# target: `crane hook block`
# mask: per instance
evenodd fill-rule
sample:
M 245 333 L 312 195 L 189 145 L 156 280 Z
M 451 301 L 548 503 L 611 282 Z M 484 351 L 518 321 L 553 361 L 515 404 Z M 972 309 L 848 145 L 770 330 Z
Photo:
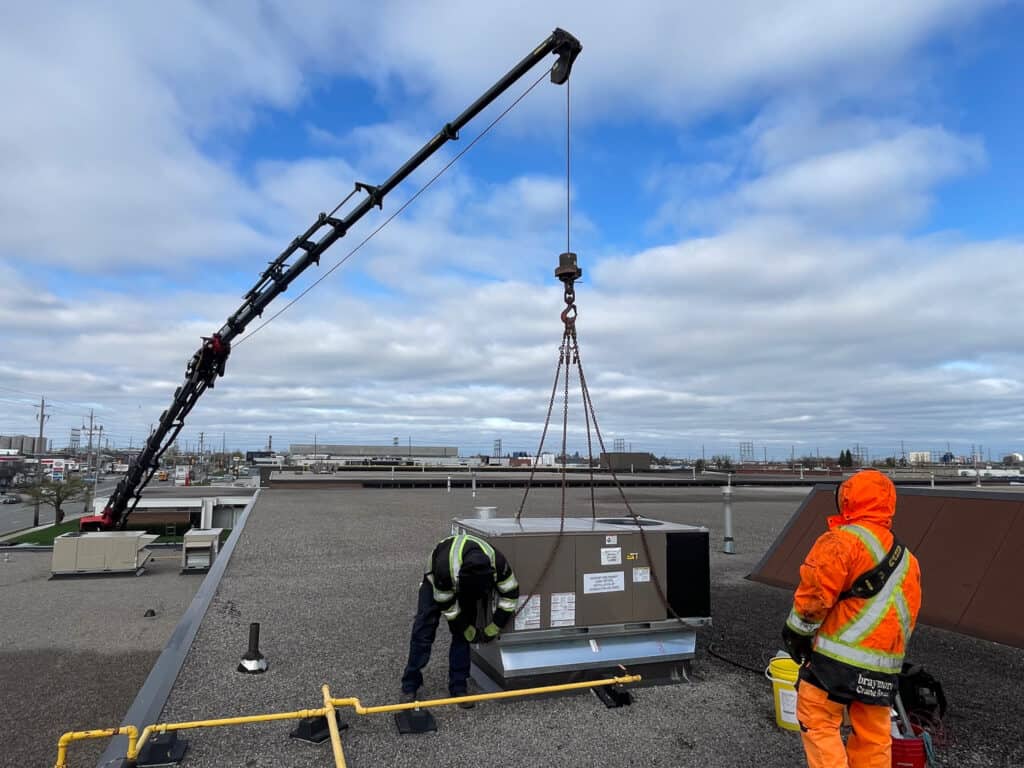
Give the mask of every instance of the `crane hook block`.
M 563 252 L 559 258 L 559 265 L 555 270 L 554 274 L 559 280 L 570 284 L 582 276 L 582 269 L 577 266 L 577 254 L 573 252 Z

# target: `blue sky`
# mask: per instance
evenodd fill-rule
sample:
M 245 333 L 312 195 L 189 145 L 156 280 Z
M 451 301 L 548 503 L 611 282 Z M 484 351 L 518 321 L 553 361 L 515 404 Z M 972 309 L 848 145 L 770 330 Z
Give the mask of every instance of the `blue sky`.
M 579 289 L 581 341 L 604 433 L 659 454 L 736 453 L 742 440 L 779 457 L 867 444 L 873 454 L 983 445 L 995 455 L 1024 448 L 1019 276 L 1024 166 L 1021 150 L 1024 9 L 1019 2 L 718 3 L 711 7 L 652 1 L 623 7 L 529 2 L 498 10 L 455 0 L 430 7 L 398 0 L 351 8 L 314 0 L 295 4 L 183 3 L 126 7 L 105 3 L 56 15 L 44 5 L 6 11 L 0 34 L 0 69 L 11 110 L 0 131 L 0 308 L 6 343 L 0 366 L 0 433 L 35 432 L 34 401 L 43 394 L 55 403 L 47 431 L 59 446 L 92 408 L 115 444 L 138 443 L 167 403 L 201 337 L 220 327 L 266 263 L 358 180 L 378 183 L 558 25 L 576 34 L 585 46 L 572 77 L 572 241 L 586 275 Z M 213 433 L 240 447 L 297 442 L 388 442 L 394 436 L 481 452 L 499 437 L 508 450 L 532 450 L 539 436 L 556 357 L 560 292 L 550 274 L 565 243 L 565 89 L 543 82 L 483 140 L 361 252 L 231 356 L 227 375 L 193 412 L 182 439 Z M 345 255 L 533 80 L 529 76 L 390 197 L 273 306 L 275 311 Z M 576 407 L 569 445 L 583 448 L 582 415 Z

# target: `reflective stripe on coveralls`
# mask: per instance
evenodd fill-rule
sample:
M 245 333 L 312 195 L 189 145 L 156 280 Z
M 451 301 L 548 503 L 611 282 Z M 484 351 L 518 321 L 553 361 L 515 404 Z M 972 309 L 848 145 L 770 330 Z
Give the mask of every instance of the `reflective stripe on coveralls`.
M 799 634 L 807 636 L 813 635 L 821 625 L 821 622 L 808 622 L 802 619 L 795 609 L 791 609 L 791 611 L 786 621 L 786 625 Z
M 903 654 L 892 654 L 864 647 L 862 643 L 875 630 L 891 609 L 896 611 L 905 648 L 910 634 L 910 614 L 902 589 L 909 567 L 909 558 L 905 553 L 899 564 L 879 592 L 866 600 L 861 610 L 848 623 L 833 634 L 827 635 L 819 633 L 815 642 L 814 650 L 835 660 L 865 669 L 888 674 L 898 674 L 902 667 Z M 886 551 L 875 535 L 866 528 L 856 525 L 847 525 L 840 528 L 856 535 L 879 562 L 885 557 Z
M 453 587 L 457 592 L 459 574 L 462 564 L 465 545 L 469 542 L 475 543 L 487 556 L 492 568 L 496 570 L 495 551 L 487 542 L 474 536 L 466 534 L 462 534 L 455 537 L 449 551 L 449 565 Z

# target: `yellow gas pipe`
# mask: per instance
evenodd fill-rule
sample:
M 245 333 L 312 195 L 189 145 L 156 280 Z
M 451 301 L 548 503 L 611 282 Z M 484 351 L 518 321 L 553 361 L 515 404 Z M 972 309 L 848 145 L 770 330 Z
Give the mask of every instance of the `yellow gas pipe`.
M 117 735 L 127 735 L 129 740 L 128 745 L 129 752 L 135 750 L 139 733 L 135 726 L 129 725 L 116 728 L 90 730 L 86 731 L 66 732 L 58 740 L 58 751 L 55 768 L 67 768 L 67 754 L 68 746 L 75 741 L 91 739 L 107 738 Z
M 119 728 L 65 733 L 59 740 L 56 768 L 67 768 L 67 745 L 76 740 L 101 738 L 126 734 L 129 739 L 127 753 L 129 761 L 135 761 L 141 748 L 154 733 L 275 721 L 300 719 L 323 716 L 327 718 L 336 768 L 346 768 L 345 761 L 335 715 L 336 707 L 351 707 L 359 716 L 438 706 L 447 706 L 461 703 L 513 698 L 640 682 L 640 675 L 627 675 L 601 680 L 555 685 L 525 689 L 430 700 L 401 704 L 364 707 L 358 698 L 332 698 L 327 684 L 322 686 L 324 707 L 317 709 L 172 723 L 147 725 L 140 735 L 135 726 L 124 726 Z

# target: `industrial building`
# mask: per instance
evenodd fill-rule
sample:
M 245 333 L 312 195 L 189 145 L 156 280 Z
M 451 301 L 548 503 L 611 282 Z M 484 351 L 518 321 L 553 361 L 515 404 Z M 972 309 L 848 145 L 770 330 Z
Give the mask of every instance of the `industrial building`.
M 482 462 L 477 458 L 460 458 L 458 448 L 447 446 L 401 446 L 318 444 L 293 444 L 289 446 L 289 463 L 294 466 L 309 467 L 329 471 L 335 468 L 347 466 L 383 465 L 399 466 L 404 465 L 429 466 L 478 466 Z
M 49 443 L 48 439 L 24 435 L 15 435 L 13 436 L 0 436 L 0 449 L 9 449 L 18 451 L 23 455 L 33 455 L 47 452 Z

